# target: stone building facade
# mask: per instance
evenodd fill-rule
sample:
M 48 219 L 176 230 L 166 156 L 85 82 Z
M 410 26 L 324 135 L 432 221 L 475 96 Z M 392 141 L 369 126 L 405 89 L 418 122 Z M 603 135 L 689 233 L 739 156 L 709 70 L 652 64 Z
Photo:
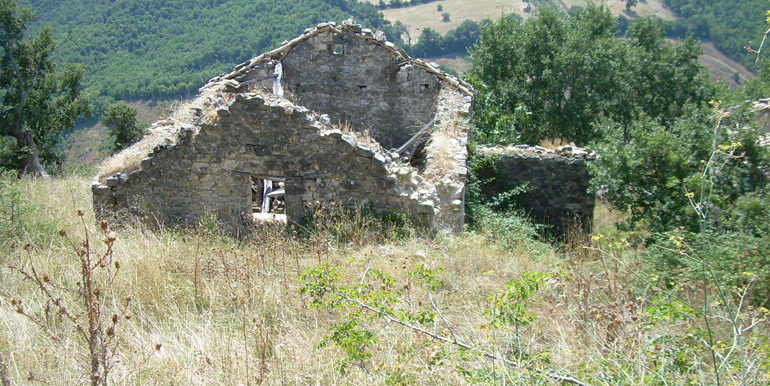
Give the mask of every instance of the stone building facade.
M 194 222 L 211 213 L 227 223 L 251 219 L 255 211 L 277 209 L 296 222 L 317 206 L 341 205 L 346 206 L 368 205 L 380 212 L 397 211 L 409 213 L 414 219 L 438 230 L 459 231 L 464 221 L 464 196 L 468 135 L 473 93 L 467 85 L 422 60 L 412 59 L 377 33 L 348 22 L 342 24 L 322 23 L 280 47 L 239 65 L 233 72 L 216 77 L 200 89 L 197 97 L 177 109 L 170 118 L 155 123 L 143 139 L 105 162 L 92 185 L 95 211 L 101 216 L 127 211 L 153 222 Z

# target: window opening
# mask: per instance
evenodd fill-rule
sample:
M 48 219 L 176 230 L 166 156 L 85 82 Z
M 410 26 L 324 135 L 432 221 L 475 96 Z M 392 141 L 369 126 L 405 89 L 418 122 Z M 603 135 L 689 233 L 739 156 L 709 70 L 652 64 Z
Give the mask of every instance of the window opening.
M 252 211 L 254 220 L 261 220 L 272 219 L 286 221 L 285 206 L 285 185 L 283 179 L 275 178 L 263 178 L 251 176 L 250 183 Z
M 344 46 L 341 44 L 329 44 L 328 43 L 327 48 L 330 53 L 334 55 L 343 55 L 344 53 Z

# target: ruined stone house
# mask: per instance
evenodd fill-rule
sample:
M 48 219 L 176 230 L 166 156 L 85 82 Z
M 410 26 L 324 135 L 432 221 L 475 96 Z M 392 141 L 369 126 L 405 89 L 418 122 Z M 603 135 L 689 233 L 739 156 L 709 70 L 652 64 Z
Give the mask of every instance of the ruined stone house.
M 130 213 L 153 223 L 193 223 L 212 213 L 223 222 L 239 223 L 280 216 L 296 222 L 318 207 L 367 205 L 379 212 L 405 212 L 415 221 L 438 230 L 460 231 L 464 222 L 467 147 L 473 92 L 466 84 L 428 63 L 411 57 L 385 40 L 383 35 L 348 22 L 342 24 L 322 23 L 282 46 L 239 65 L 233 72 L 216 77 L 201 88 L 196 98 L 178 108 L 168 119 L 154 123 L 142 140 L 109 159 L 102 166 L 92 186 L 94 207 L 98 216 Z M 537 147 L 481 148 L 479 154 L 493 155 L 507 180 L 530 187 L 521 206 L 536 219 L 556 226 L 557 233 L 571 221 L 590 223 L 595 198 L 587 192 L 586 154 L 565 149 L 552 151 Z
M 368 205 L 379 212 L 408 212 L 413 219 L 439 230 L 459 231 L 464 221 L 464 197 L 468 135 L 473 93 L 465 83 L 420 60 L 412 59 L 378 33 L 348 22 L 342 24 L 322 23 L 280 47 L 237 66 L 233 72 L 216 77 L 201 88 L 196 98 L 177 109 L 170 118 L 154 123 L 141 141 L 104 162 L 92 186 L 94 206 L 99 216 L 127 211 L 152 222 L 194 222 L 212 212 L 225 222 L 248 221 L 260 215 L 283 215 L 295 222 L 319 206 L 339 205 L 346 206 Z

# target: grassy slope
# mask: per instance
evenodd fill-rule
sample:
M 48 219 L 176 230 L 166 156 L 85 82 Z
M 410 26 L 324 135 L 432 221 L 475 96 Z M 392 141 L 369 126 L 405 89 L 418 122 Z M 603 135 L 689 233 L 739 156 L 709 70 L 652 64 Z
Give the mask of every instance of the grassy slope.
M 347 243 L 331 241 L 329 232 L 322 232 L 307 240 L 269 228 L 239 243 L 211 234 L 214 222 L 189 231 L 154 231 L 135 225 L 117 229 L 114 258 L 122 264 L 117 279 L 105 294 L 106 299 L 132 297 L 131 319 L 120 322 L 117 334 L 122 340 L 112 382 L 130 384 L 242 384 L 264 380 L 271 384 L 353 384 L 401 381 L 414 384 L 507 383 L 549 382 L 534 372 L 526 379 L 500 363 L 475 355 L 462 355 L 455 346 L 438 343 L 395 324 L 360 320 L 379 339 L 370 349 L 373 357 L 364 360 L 366 372 L 354 364 L 346 375 L 338 372 L 335 365 L 344 359 L 343 352 L 332 345 L 319 347 L 332 323 L 346 320 L 350 312 L 311 308 L 307 295 L 299 295 L 298 273 L 324 262 L 344 270 L 340 280 L 348 284 L 360 283 L 364 274 L 375 268 L 393 276 L 404 293 L 398 297 L 399 307 L 432 309 L 426 291 L 406 273 L 419 263 L 431 268 L 444 267 L 438 278 L 446 283 L 432 292 L 432 299 L 448 324 L 438 318 L 426 328 L 510 358 L 576 375 L 591 384 L 687 383 L 678 372 L 690 368 L 693 380 L 711 384 L 708 353 L 699 342 L 682 339 L 695 327 L 703 328 L 700 318 L 677 315 L 672 319 L 649 312 L 656 306 L 674 313 L 665 299 L 654 300 L 664 285 L 639 272 L 640 252 L 611 234 L 617 215 L 600 206 L 597 211 L 597 228 L 605 236 L 570 244 L 560 251 L 516 233 L 502 243 L 499 228 L 491 232 L 468 232 L 458 237 L 413 235 L 401 240 L 384 238 L 359 222 L 342 222 L 352 234 Z M 20 383 L 31 377 L 42 381 L 65 384 L 82 383 L 86 349 L 67 322 L 51 317 L 52 330 L 63 337 L 63 344 L 53 343 L 42 330 L 15 312 L 10 299 L 20 299 L 29 313 L 39 315 L 46 306 L 33 285 L 8 265 L 29 266 L 33 262 L 40 273 L 71 287 L 80 278 L 75 256 L 56 231 L 64 227 L 77 245 L 83 237 L 82 226 L 74 211 L 83 207 L 85 224 L 94 224 L 87 178 L 71 177 L 44 181 L 22 180 L 19 188 L 35 209 L 22 217 L 23 229 L 9 236 L 10 229 L 0 229 L 0 317 L 0 347 L 11 379 Z M 503 290 L 508 279 L 520 277 L 523 271 L 549 272 L 552 276 L 527 309 L 537 318 L 533 324 L 519 329 L 519 341 L 513 327 L 490 328 L 484 313 L 490 306 L 489 297 Z M 744 335 L 746 347 L 759 337 L 768 335 L 766 322 Z M 716 318 L 711 323 L 722 342 L 730 342 L 729 328 Z M 737 369 L 732 364 L 721 370 L 723 382 L 736 382 Z M 750 351 L 746 361 L 757 361 L 755 369 L 770 365 L 760 352 Z M 77 312 L 77 299 L 69 292 L 62 296 L 72 312 Z M 95 249 L 103 250 L 99 235 L 90 237 Z M 668 353 L 675 353 L 685 363 L 678 368 Z M 755 372 L 757 383 L 768 382 L 768 375 Z M 690 300 L 697 301 L 700 292 L 694 291 Z M 30 243 L 29 255 L 23 244 Z

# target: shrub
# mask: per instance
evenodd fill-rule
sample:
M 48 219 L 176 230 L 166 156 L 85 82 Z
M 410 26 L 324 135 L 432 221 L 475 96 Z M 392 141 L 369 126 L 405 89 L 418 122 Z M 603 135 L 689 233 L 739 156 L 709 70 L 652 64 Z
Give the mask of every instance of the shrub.
M 118 151 L 127 147 L 142 138 L 144 131 L 141 124 L 136 119 L 137 111 L 123 102 L 119 102 L 108 106 L 103 117 L 103 123 L 109 127 L 109 133 L 113 143 L 113 150 Z

